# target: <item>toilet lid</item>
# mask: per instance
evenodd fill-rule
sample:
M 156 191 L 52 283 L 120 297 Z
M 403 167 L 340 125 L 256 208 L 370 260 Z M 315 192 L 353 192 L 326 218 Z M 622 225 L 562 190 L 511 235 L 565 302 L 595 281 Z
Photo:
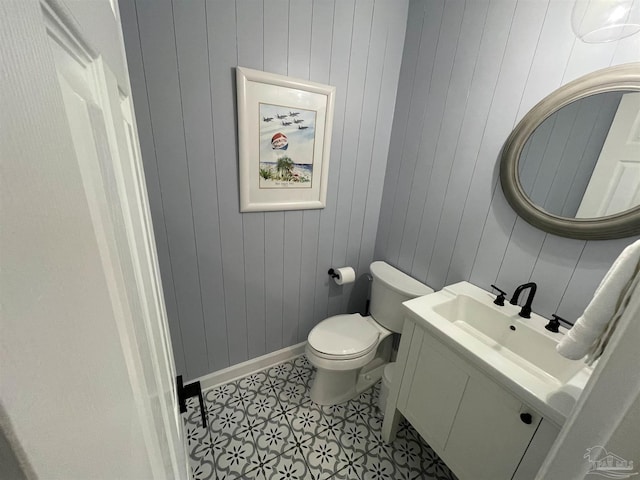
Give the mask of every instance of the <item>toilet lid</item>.
M 313 328 L 308 337 L 308 342 L 312 348 L 325 354 L 339 356 L 352 355 L 370 350 L 377 342 L 380 332 L 363 317 L 359 314 L 348 314 L 346 315 L 339 315 L 327 318 Z

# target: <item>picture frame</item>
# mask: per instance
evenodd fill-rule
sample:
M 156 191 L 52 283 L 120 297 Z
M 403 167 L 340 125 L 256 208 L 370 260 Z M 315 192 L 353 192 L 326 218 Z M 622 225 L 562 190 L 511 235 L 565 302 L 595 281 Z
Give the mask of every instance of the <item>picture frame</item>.
M 335 96 L 336 87 L 238 66 L 236 72 L 238 119 L 240 212 L 320 209 L 326 207 L 326 199 Z

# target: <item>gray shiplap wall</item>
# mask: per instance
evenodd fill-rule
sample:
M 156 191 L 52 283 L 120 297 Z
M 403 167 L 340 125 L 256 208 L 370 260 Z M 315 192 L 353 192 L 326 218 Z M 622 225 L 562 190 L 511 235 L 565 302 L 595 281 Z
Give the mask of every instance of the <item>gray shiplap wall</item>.
M 518 284 L 531 280 L 540 285 L 533 309 L 546 316 L 555 312 L 572 321 L 582 312 L 602 277 L 621 250 L 635 238 L 606 241 L 578 241 L 545 234 L 518 218 L 505 200 L 497 180 L 498 156 L 505 138 L 529 109 L 554 89 L 582 75 L 607 66 L 640 60 L 640 35 L 607 44 L 586 44 L 576 39 L 569 26 L 573 2 L 561 0 L 472 0 L 411 0 L 376 246 L 375 258 L 384 259 L 436 289 L 465 279 L 488 290 L 493 282 L 511 293 Z
M 387 0 L 290 0 L 119 0 L 139 132 L 176 363 L 178 372 L 193 378 L 302 341 L 318 320 L 359 304 L 351 287 L 339 288 L 329 283 L 326 272 L 330 266 L 351 265 L 364 274 L 373 256 L 407 16 L 407 2 Z M 322 210 L 239 214 L 234 69 L 236 65 L 332 84 L 337 88 L 327 207 Z
M 533 203 L 556 215 L 571 218 L 575 217 L 600 154 L 623 94 L 622 92 L 609 92 L 588 97 L 566 106 L 548 117 L 535 131 L 525 145 L 519 161 L 519 173 L 523 190 Z

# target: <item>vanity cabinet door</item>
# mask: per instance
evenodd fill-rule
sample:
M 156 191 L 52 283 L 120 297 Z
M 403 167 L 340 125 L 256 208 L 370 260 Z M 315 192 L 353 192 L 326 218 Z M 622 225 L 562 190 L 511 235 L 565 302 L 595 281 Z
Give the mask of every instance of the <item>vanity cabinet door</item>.
M 541 419 L 539 415 L 529 409 L 513 396 L 489 379 L 480 374 L 469 379 L 444 452 L 447 464 L 463 479 L 486 480 L 506 480 L 511 479 L 533 436 Z M 520 414 L 524 414 L 524 422 Z
M 405 417 L 431 446 L 440 452 L 444 449 L 469 377 L 467 373 L 456 365 L 458 361 L 443 345 L 417 327 L 412 340 L 398 403 L 398 407 Z

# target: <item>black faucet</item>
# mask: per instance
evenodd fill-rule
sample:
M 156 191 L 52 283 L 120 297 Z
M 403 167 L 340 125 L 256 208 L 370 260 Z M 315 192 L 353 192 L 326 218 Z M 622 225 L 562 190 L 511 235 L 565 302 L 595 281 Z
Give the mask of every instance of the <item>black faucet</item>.
M 524 318 L 530 318 L 532 302 L 535 295 L 537 289 L 537 285 L 533 282 L 529 282 L 521 285 L 517 287 L 510 301 L 510 304 L 517 305 L 519 297 L 522 291 L 530 287 L 530 291 L 525 304 L 521 309 L 519 315 Z

